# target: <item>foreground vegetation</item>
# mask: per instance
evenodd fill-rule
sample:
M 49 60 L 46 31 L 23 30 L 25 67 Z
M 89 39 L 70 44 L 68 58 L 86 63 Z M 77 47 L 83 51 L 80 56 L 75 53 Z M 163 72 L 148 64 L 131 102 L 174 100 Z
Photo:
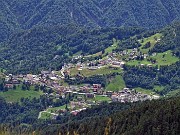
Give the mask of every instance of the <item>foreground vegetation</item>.
M 156 134 L 179 134 L 179 126 L 180 108 L 179 110 L 180 102 L 180 97 L 172 97 L 174 98 L 157 100 L 142 102 L 144 103 L 128 104 L 113 103 L 109 104 L 103 104 L 97 107 L 92 108 L 82 112 L 75 116 L 61 118 L 55 121 L 47 121 L 44 123 L 40 123 L 36 120 L 30 123 L 35 126 L 23 124 L 27 126 L 23 126 L 20 124 L 11 125 L 1 124 L 0 129 L 0 134 L 30 134 L 33 132 L 40 135 L 43 134 L 60 134 L 58 133 L 65 134 L 116 134 L 116 133 L 120 134 L 124 133 L 125 134 L 149 134 L 147 135 Z M 1 104 L 3 103 L 2 108 L 4 112 L 4 107 L 7 107 L 3 100 L 1 98 Z M 6 110 L 11 110 L 11 108 L 6 108 Z M 44 124 L 43 129 L 41 124 Z M 9 105 L 12 106 L 14 105 Z

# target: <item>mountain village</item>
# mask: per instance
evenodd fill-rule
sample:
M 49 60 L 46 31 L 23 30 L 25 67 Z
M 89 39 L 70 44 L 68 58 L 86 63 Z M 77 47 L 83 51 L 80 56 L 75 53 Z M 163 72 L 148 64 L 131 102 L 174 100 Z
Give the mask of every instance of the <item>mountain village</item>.
M 102 69 L 103 71 L 103 68 L 108 66 L 109 67 L 122 69 L 125 64 L 125 62 L 116 58 L 117 53 L 112 53 L 107 55 L 107 57 L 98 60 L 81 62 L 81 59 L 83 59 L 83 56 L 79 55 L 72 58 L 72 60 L 76 60 L 78 62 L 75 64 L 71 63 L 67 63 L 63 65 L 60 71 L 50 71 L 52 70 L 45 71 L 41 71 L 41 73 L 37 75 L 30 74 L 24 75 L 14 75 L 10 74 L 5 77 L 6 82 L 5 86 L 9 89 L 13 89 L 13 87 L 22 83 L 24 84 L 33 85 L 44 86 L 49 88 L 53 90 L 52 93 L 43 93 L 48 97 L 53 97 L 56 99 L 60 98 L 64 98 L 68 95 L 72 95 L 76 96 L 76 99 L 75 99 L 69 103 L 69 110 L 71 114 L 75 115 L 81 111 L 84 110 L 93 105 L 97 105 L 103 102 L 105 100 L 101 100 L 101 98 L 106 98 L 107 103 L 108 102 L 119 102 L 123 103 L 130 102 L 135 102 L 148 100 L 157 99 L 160 97 L 157 95 L 149 94 L 151 95 L 140 93 L 142 92 L 138 92 L 134 89 L 126 88 L 121 89 L 123 90 L 111 91 L 106 91 L 104 87 L 103 88 L 101 84 L 93 84 L 73 85 L 69 85 L 65 86 L 62 84 L 62 80 L 64 81 L 67 75 L 68 77 L 69 75 L 71 80 L 76 79 L 75 76 L 70 76 L 71 75 L 71 69 L 76 67 L 77 71 L 77 72 L 85 69 L 92 70 Z M 140 55 L 144 58 L 148 57 L 147 56 L 146 54 L 139 54 L 136 48 L 132 50 L 132 52 L 128 54 L 128 52 L 126 51 L 119 52 L 121 56 L 126 55 L 128 55 L 130 60 L 131 59 L 136 59 Z M 52 115 L 51 119 L 56 119 L 56 118 L 61 111 L 62 116 L 64 114 L 63 113 L 67 111 L 67 107 L 66 105 L 66 109 L 58 109 L 54 111 L 48 111 L 48 109 L 43 111 L 44 112 L 49 113 Z M 93 100 L 97 97 L 100 98 L 99 100 Z M 40 114 L 38 118 L 41 118 L 42 111 Z M 53 106 L 49 106 L 50 109 Z M 150 63 L 148 66 L 151 67 Z M 143 66 L 145 65 L 140 65 Z

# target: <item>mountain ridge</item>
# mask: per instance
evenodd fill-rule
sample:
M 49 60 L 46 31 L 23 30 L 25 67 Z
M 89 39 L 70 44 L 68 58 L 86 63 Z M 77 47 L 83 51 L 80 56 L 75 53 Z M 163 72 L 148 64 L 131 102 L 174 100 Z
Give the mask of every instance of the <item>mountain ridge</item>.
M 7 27 L 6 29 L 7 33 L 1 32 L 0 36 L 8 35 L 2 39 L 6 39 L 12 31 L 8 31 L 8 29 L 14 31 L 14 28 L 23 29 L 29 29 L 35 26 L 47 26 L 62 25 L 72 23 L 76 24 L 80 26 L 84 26 L 92 28 L 93 27 L 103 27 L 136 26 L 140 26 L 148 28 L 159 28 L 164 26 L 170 23 L 175 20 L 179 20 L 180 16 L 180 2 L 176 0 L 166 1 L 158 0 L 154 0 L 150 2 L 147 0 L 140 1 L 142 0 L 131 1 L 129 0 L 115 0 L 117 1 L 101 0 L 102 1 L 94 0 L 93 1 L 87 0 L 83 1 L 77 0 L 76 1 L 70 0 L 25 0 L 20 1 L 16 0 L 11 1 L 9 0 L 1 0 L 2 5 L 0 11 L 6 13 L 1 15 L 0 21 L 7 20 L 9 17 L 11 20 L 5 24 L 0 24 L 0 27 Z

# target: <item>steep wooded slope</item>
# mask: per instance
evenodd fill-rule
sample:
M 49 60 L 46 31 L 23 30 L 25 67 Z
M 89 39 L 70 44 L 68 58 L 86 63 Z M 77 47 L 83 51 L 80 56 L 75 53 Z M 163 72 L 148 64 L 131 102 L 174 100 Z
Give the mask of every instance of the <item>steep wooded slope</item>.
M 37 113 L 31 110 L 31 111 L 35 113 L 29 113 L 27 107 L 22 109 L 20 106 L 13 104 L 7 104 L 1 100 L 2 104 L 2 110 L 5 109 L 5 112 L 1 113 L 3 116 L 8 114 L 8 117 L 2 117 L 1 121 L 2 120 L 6 119 L 7 122 L 12 120 L 11 124 L 5 123 L 0 124 L 0 134 L 7 135 L 11 134 L 28 135 L 32 134 L 43 135 L 59 135 L 57 134 L 65 135 L 69 134 L 71 135 L 75 135 L 79 134 L 84 135 L 96 135 L 94 134 L 103 135 L 103 134 L 110 135 L 130 135 L 134 134 L 143 135 L 150 135 L 155 134 L 160 135 L 180 134 L 180 100 L 179 96 L 168 99 L 164 99 L 149 101 L 141 102 L 139 103 L 126 105 L 118 103 L 112 103 L 107 105 L 101 105 L 92 109 L 89 109 L 80 113 L 76 116 L 72 117 L 65 116 L 57 121 L 39 121 L 35 119 Z M 10 114 L 14 112 L 18 112 L 23 111 L 29 114 L 28 117 L 17 117 L 15 122 Z M 31 107 L 32 103 L 26 104 Z M 37 108 L 39 104 L 36 103 Z M 29 109 L 35 109 L 34 107 Z M 18 120 L 20 118 L 21 122 Z M 21 124 L 22 121 L 24 124 Z M 29 124 L 25 124 L 26 122 Z
M 33 29 L 20 32 L 12 35 L 7 42 L 1 45 L 0 52 L 0 67 L 5 69 L 11 73 L 25 73 L 34 72 L 34 73 L 43 69 L 59 69 L 64 62 L 68 62 L 67 60 L 72 57 L 72 55 L 78 52 L 82 52 L 84 54 L 92 54 L 101 51 L 109 46 L 113 44 L 113 38 L 116 37 L 120 39 L 127 38 L 136 34 L 139 34 L 144 31 L 144 29 L 134 28 L 116 28 L 98 29 L 90 30 L 86 29 L 73 25 L 63 25 L 65 26 L 43 27 L 33 28 Z
M 7 3 L 2 0 L 0 0 L 0 42 L 5 41 L 7 39 L 11 32 L 16 31 L 14 30 L 19 29 L 18 22 L 17 23 L 16 17 L 11 11 L 8 7 Z
M 155 134 L 159 135 L 164 134 L 168 135 L 169 134 L 179 134 L 180 132 L 179 127 L 180 129 L 180 100 L 178 96 L 177 98 L 171 99 L 165 99 L 157 101 L 147 101 L 138 105 L 127 110 L 118 112 L 110 115 L 111 116 L 101 116 L 97 117 L 85 118 L 84 119 L 80 121 L 76 121 L 68 123 L 64 126 L 56 125 L 52 125 L 45 128 L 38 133 L 43 134 L 64 134 L 62 135 L 68 134 L 77 135 L 75 134 L 90 135 L 95 134 L 104 135 L 102 134 L 111 135 L 133 135 L 131 134 L 140 135 L 150 135 Z
M 153 1 L 145 0 L 117 0 L 115 1 L 107 0 L 50 0 L 1 0 L 2 5 L 0 11 L 4 13 L 0 19 L 0 21 L 11 19 L 4 24 L 0 24 L 1 27 L 7 27 L 7 31 L 6 33 L 1 30 L 1 36 L 3 32 L 6 36 L 10 33 L 8 30 L 13 26 L 12 22 L 18 25 L 23 29 L 28 29 L 34 26 L 48 26 L 73 23 L 89 27 L 98 27 L 121 26 L 133 26 L 131 25 L 141 26 L 149 28 L 154 28 L 161 27 L 175 20 L 179 19 L 180 15 L 180 1 L 176 0 L 151 0 Z

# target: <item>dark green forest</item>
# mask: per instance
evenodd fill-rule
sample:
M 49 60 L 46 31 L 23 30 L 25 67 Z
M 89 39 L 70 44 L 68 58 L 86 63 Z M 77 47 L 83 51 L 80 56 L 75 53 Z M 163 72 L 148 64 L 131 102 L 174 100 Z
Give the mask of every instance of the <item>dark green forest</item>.
M 164 134 L 179 134 L 180 132 L 180 125 L 179 127 L 180 119 L 180 102 L 179 97 L 177 97 L 173 99 L 160 100 L 156 101 L 150 101 L 152 102 L 147 101 L 143 103 L 135 105 L 128 109 L 127 110 L 114 113 L 108 116 L 103 116 L 88 118 L 81 121 L 76 122 L 72 122 L 63 126 L 57 130 L 53 130 L 53 126 L 49 126 L 46 131 L 44 130 L 40 130 L 39 134 L 56 134 L 60 133 L 65 134 L 67 133 L 72 134 L 84 134 L 88 135 L 95 134 L 104 134 L 108 135 L 117 134 L 123 134 L 128 135 L 137 134 L 141 135 Z M 58 128 L 60 125 L 55 126 Z M 68 126 L 69 128 L 66 127 Z
M 180 88 L 180 68 L 180 62 L 178 62 L 174 64 L 169 66 L 162 66 L 158 71 L 158 67 L 151 68 L 143 67 L 139 67 L 133 66 L 135 67 L 128 67 L 130 66 L 125 67 L 124 79 L 126 83 L 127 87 L 136 88 L 134 87 L 139 87 L 148 89 L 152 89 L 155 92 L 161 95 L 164 95 L 171 91 L 175 90 Z M 162 86 L 164 87 L 163 91 L 160 91 L 160 92 L 153 87 L 156 85 Z
M 132 26 L 140 26 L 148 28 L 157 28 L 162 27 L 170 23 L 175 20 L 179 20 L 180 12 L 180 2 L 177 0 L 171 0 L 167 1 L 161 0 L 155 0 L 151 1 L 147 0 L 115 0 L 117 1 L 105 0 L 51 0 L 1 0 L 0 11 L 0 26 L 1 30 L 0 33 L 1 41 L 8 39 L 12 32 L 19 30 L 32 28 L 35 26 L 49 26 L 69 24 L 71 23 L 76 24 L 80 26 L 85 26 L 90 28 L 107 27 Z
M 164 52 L 168 50 L 172 50 L 174 54 L 175 55 L 179 57 L 180 57 L 180 41 L 179 43 L 180 39 L 180 26 L 179 22 L 177 22 L 173 23 L 174 24 L 168 26 L 162 30 L 163 36 L 162 40 L 164 41 L 162 41 L 157 43 L 149 53 L 158 52 L 156 53 L 160 52 Z

